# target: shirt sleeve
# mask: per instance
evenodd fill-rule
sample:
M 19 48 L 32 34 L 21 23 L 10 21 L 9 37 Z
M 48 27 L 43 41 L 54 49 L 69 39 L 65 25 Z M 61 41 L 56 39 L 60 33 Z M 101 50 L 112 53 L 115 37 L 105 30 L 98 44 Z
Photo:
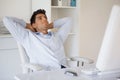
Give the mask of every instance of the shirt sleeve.
M 26 24 L 26 22 L 21 19 L 20 19 L 13 17 L 4 17 L 3 20 L 3 22 L 5 26 L 9 31 L 14 38 L 19 42 L 22 42 L 28 34 L 28 32 L 26 28 L 25 30 Z
M 55 21 L 54 20 L 53 26 L 54 24 L 54 28 L 59 28 L 57 32 L 58 36 L 60 37 L 63 43 L 64 43 L 68 36 L 68 33 L 70 33 L 72 26 L 72 22 L 71 18 L 67 17 L 61 19 L 59 19 Z

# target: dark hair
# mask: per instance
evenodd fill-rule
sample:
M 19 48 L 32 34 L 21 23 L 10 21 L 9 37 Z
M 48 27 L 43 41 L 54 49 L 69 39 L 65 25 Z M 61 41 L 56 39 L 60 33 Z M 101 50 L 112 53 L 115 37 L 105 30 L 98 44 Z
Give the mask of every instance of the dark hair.
M 30 24 L 33 25 L 31 24 L 35 23 L 36 15 L 39 14 L 44 14 L 46 17 L 46 11 L 43 9 L 39 9 L 35 11 L 34 11 L 30 19 Z

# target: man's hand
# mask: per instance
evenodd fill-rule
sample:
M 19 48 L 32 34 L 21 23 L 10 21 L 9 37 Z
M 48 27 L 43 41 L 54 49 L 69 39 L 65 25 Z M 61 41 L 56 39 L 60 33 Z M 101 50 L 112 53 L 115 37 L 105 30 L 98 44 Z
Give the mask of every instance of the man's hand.
M 26 28 L 31 30 L 31 31 L 35 32 L 35 29 L 30 25 L 32 24 L 26 23 Z
M 48 29 L 53 29 L 53 22 L 52 22 L 48 24 Z

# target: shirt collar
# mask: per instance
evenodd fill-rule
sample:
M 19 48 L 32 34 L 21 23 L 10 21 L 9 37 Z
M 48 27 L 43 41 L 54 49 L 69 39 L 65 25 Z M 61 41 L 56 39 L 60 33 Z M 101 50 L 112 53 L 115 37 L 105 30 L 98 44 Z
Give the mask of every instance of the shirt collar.
M 48 34 L 44 34 L 40 32 L 35 32 L 36 35 L 46 38 L 50 38 L 52 36 L 52 32 L 49 31 Z

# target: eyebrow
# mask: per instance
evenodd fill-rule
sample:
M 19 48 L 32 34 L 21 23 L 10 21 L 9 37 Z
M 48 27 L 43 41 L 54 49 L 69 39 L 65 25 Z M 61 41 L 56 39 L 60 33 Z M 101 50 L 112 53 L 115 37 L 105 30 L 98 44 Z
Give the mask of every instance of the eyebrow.
M 37 16 L 39 17 L 35 17 L 37 18 L 41 18 L 43 16 Z
M 35 18 L 38 18 L 45 17 L 47 20 L 47 16 L 43 15 L 45 16 L 39 16 Z

